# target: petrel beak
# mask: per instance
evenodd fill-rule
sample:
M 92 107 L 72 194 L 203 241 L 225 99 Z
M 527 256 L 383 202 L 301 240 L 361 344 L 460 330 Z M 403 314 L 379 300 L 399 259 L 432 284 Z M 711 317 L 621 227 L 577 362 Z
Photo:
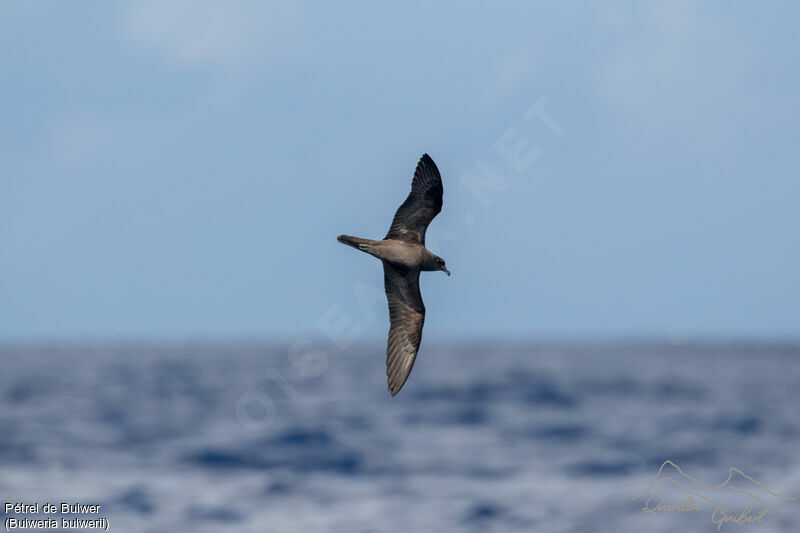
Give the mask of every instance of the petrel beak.
M 443 267 L 442 266 L 442 270 L 449 276 L 450 276 L 450 272 L 447 268 Z

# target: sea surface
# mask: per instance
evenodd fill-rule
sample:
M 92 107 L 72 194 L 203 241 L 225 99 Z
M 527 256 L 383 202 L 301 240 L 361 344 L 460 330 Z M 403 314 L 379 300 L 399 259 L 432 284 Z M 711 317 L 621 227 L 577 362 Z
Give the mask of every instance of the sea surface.
M 755 343 L 588 343 L 584 344 L 426 343 L 406 387 L 393 399 L 386 390 L 383 345 L 337 346 L 304 342 L 287 345 L 263 343 L 0 346 L 0 502 L 101 504 L 101 512 L 80 514 L 85 519 L 104 517 L 114 532 L 379 532 L 516 531 L 557 532 L 800 531 L 800 499 L 800 468 L 800 345 Z M 758 522 L 714 524 L 713 509 L 727 501 L 730 515 L 751 503 L 751 516 L 766 504 L 770 509 Z M 699 510 L 643 512 L 646 500 L 659 490 L 666 504 L 688 499 L 691 489 Z M 46 518 L 1 511 L 1 517 Z

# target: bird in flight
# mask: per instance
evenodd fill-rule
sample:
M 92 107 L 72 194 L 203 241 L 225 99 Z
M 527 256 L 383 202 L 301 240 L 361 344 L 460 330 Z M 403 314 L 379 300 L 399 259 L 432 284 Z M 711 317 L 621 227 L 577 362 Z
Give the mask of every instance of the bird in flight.
M 386 361 L 389 392 L 394 397 L 403 386 L 411 371 L 419 349 L 425 314 L 425 308 L 420 292 L 419 281 L 420 271 L 443 271 L 449 276 L 444 259 L 430 252 L 425 246 L 425 236 L 428 225 L 441 210 L 443 189 L 440 173 L 429 154 L 424 154 L 417 165 L 412 182 L 411 192 L 395 214 L 389 231 L 383 240 L 372 240 L 340 234 L 338 241 L 374 256 L 383 261 L 385 291 L 388 302 L 390 321 Z

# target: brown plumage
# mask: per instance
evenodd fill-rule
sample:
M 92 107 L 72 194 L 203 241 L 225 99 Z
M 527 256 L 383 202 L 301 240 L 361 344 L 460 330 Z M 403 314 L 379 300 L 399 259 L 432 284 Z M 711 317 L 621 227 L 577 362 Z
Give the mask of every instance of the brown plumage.
M 432 159 L 425 153 L 418 163 L 412 182 L 411 192 L 395 214 L 389 231 L 383 240 L 373 240 L 343 235 L 338 236 L 338 241 L 370 254 L 382 260 L 384 268 L 384 283 L 389 309 L 390 323 L 386 361 L 389 392 L 394 397 L 404 385 L 413 367 L 420 344 L 425 315 L 425 308 L 419 288 L 419 272 L 442 270 L 449 276 L 444 260 L 425 248 L 425 233 L 432 219 L 441 211 L 443 190 L 440 173 Z

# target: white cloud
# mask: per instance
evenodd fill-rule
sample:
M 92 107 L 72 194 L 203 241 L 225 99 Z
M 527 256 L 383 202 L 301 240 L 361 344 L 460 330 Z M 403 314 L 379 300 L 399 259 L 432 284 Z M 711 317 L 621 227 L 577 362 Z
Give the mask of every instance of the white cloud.
M 278 3 L 250 0 L 233 0 L 222 2 L 207 0 L 148 0 L 135 3 L 127 13 L 124 21 L 126 32 L 135 44 L 163 53 L 167 61 L 180 66 L 196 66 L 221 68 L 227 70 L 246 69 L 251 62 L 267 59 L 271 62 L 289 60 L 298 53 L 298 39 L 293 30 L 297 29 L 297 9 L 290 3 Z
M 17 257 L 44 257 L 59 246 L 60 242 L 79 228 L 89 226 L 99 220 L 95 209 L 123 185 L 124 165 L 149 147 L 158 145 L 161 140 L 155 136 L 156 129 L 146 123 L 117 120 L 92 112 L 82 112 L 54 118 L 37 151 L 27 162 L 21 164 L 10 187 L 0 199 L 0 227 L 9 230 L 1 239 L 9 253 Z
M 522 86 L 541 68 L 540 45 L 532 39 L 518 45 L 500 59 L 494 70 L 488 77 L 487 99 L 493 104 L 507 98 L 517 89 Z
M 703 4 L 677 0 L 642 5 L 642 9 L 631 12 L 612 7 L 601 19 L 609 32 L 619 36 L 616 42 L 602 57 L 595 69 L 595 78 L 600 95 L 614 108 L 636 122 L 665 124 L 692 122 L 692 115 L 708 117 L 711 109 L 730 93 L 730 88 L 740 86 L 752 63 L 753 53 L 749 45 L 723 17 L 702 11 Z
M 90 114 L 84 114 L 62 118 L 54 121 L 51 132 L 49 150 L 54 162 L 60 165 L 78 166 L 90 161 L 97 157 L 97 153 L 104 153 L 113 145 L 114 127 L 110 121 L 101 116 Z

